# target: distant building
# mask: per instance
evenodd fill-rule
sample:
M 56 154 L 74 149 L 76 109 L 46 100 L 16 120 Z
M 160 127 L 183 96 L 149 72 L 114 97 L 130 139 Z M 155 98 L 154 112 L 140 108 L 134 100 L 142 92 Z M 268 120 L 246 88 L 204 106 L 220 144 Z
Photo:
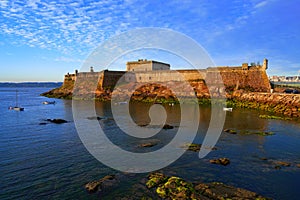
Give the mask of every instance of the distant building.
M 135 72 L 148 71 L 165 70 L 170 70 L 170 64 L 165 63 L 156 61 L 143 59 L 139 59 L 138 61 L 134 61 L 128 62 L 126 64 L 126 71 L 137 71 Z

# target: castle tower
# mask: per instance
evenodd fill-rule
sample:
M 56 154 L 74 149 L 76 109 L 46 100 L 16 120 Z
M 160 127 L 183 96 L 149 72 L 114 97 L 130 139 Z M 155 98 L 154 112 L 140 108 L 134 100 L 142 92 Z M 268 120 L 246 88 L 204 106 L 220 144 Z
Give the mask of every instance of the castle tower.
M 265 58 L 263 62 L 263 64 L 262 68 L 265 70 L 269 69 L 268 68 L 268 59 Z

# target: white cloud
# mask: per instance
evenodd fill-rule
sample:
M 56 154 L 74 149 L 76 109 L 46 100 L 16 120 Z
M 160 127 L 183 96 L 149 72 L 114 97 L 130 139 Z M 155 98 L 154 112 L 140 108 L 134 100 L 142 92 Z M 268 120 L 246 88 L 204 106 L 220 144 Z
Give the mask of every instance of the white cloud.
M 58 57 L 60 58 L 56 58 L 55 61 L 60 62 L 66 62 L 70 63 L 73 62 L 77 63 L 81 63 L 84 61 L 80 59 L 75 58 L 77 59 L 73 58 L 67 57 Z
M 267 5 L 268 3 L 268 1 L 266 0 L 264 1 L 262 1 L 258 3 L 254 6 L 255 9 L 263 7 Z
M 0 7 L 2 8 L 6 8 L 8 5 L 8 0 L 1 0 L 0 3 Z

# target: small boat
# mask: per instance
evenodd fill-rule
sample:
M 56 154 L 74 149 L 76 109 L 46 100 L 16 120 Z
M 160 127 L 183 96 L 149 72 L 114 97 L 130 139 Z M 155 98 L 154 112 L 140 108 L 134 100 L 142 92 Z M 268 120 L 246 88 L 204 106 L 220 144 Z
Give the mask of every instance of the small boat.
M 232 112 L 233 108 L 225 108 L 224 106 L 223 111 L 227 111 Z
M 45 101 L 42 103 L 46 105 L 51 104 L 55 104 L 57 102 L 53 101 Z
M 24 109 L 25 108 L 16 106 L 14 107 L 10 106 L 9 109 L 10 110 L 20 111 L 24 111 Z
M 24 111 L 24 108 L 23 107 L 19 107 L 18 104 L 18 90 L 16 90 L 16 106 L 12 107 L 14 106 L 9 106 L 9 108 L 7 109 L 11 110 L 20 111 Z
M 129 102 L 126 101 L 122 102 L 115 102 L 114 105 L 124 105 L 128 103 Z

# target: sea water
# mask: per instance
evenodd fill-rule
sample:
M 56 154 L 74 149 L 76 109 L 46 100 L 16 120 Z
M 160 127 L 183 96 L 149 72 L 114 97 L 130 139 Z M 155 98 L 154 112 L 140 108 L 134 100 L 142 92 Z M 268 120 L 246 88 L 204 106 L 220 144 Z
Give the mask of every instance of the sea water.
M 83 145 L 76 130 L 72 112 L 72 100 L 50 99 L 38 95 L 49 90 L 50 88 L 6 88 L 0 87 L 0 172 L 1 182 L 0 199 L 114 199 L 123 197 L 138 196 L 135 189 L 144 184 L 143 180 L 148 174 L 125 174 L 112 169 L 106 166 L 93 157 Z M 187 152 L 176 161 L 160 171 L 169 175 L 179 176 L 190 182 L 211 182 L 216 181 L 237 187 L 244 188 L 275 199 L 297 199 L 300 195 L 299 186 L 300 170 L 297 166 L 300 162 L 300 128 L 299 121 L 288 121 L 264 119 L 259 118 L 259 112 L 254 110 L 233 109 L 233 112 L 227 112 L 224 128 L 237 130 L 238 134 L 231 134 L 223 132 L 216 145 L 217 150 L 211 151 L 204 159 L 199 159 L 197 152 Z M 139 152 L 147 152 L 162 148 L 174 137 L 180 125 L 180 112 L 179 105 L 171 106 L 165 106 L 168 116 L 168 123 L 174 125 L 175 129 L 163 130 L 152 139 L 160 142 L 155 147 L 142 149 L 137 147 L 142 142 L 125 134 L 119 129 L 114 121 L 111 110 L 110 102 L 93 102 L 98 115 L 106 119 L 98 122 L 112 142 L 128 151 Z M 108 189 L 103 195 L 86 193 L 84 186 L 87 182 L 98 179 L 109 174 L 116 174 L 122 177 L 118 183 L 113 189 Z M 202 143 L 210 120 L 210 108 L 206 106 L 200 106 L 200 124 L 198 133 L 194 141 L 196 143 Z M 141 103 L 134 103 L 129 105 L 134 112 L 130 113 L 137 123 L 145 123 L 147 119 L 147 110 L 152 105 Z M 208 160 L 225 156 L 232 162 L 227 166 L 211 165 Z M 24 111 L 9 110 L 8 107 L 15 104 L 15 90 L 18 89 L 19 106 L 24 107 Z M 290 167 L 275 168 L 274 161 L 285 161 L 291 163 Z M 69 123 L 59 124 L 52 124 L 45 120 L 55 118 L 65 119 Z M 275 133 L 270 136 L 263 136 L 249 133 L 258 131 L 267 131 Z M 55 100 L 57 104 L 45 105 L 41 103 L 46 100 L 51 101 Z M 83 101 L 82 104 L 90 104 L 91 101 Z

